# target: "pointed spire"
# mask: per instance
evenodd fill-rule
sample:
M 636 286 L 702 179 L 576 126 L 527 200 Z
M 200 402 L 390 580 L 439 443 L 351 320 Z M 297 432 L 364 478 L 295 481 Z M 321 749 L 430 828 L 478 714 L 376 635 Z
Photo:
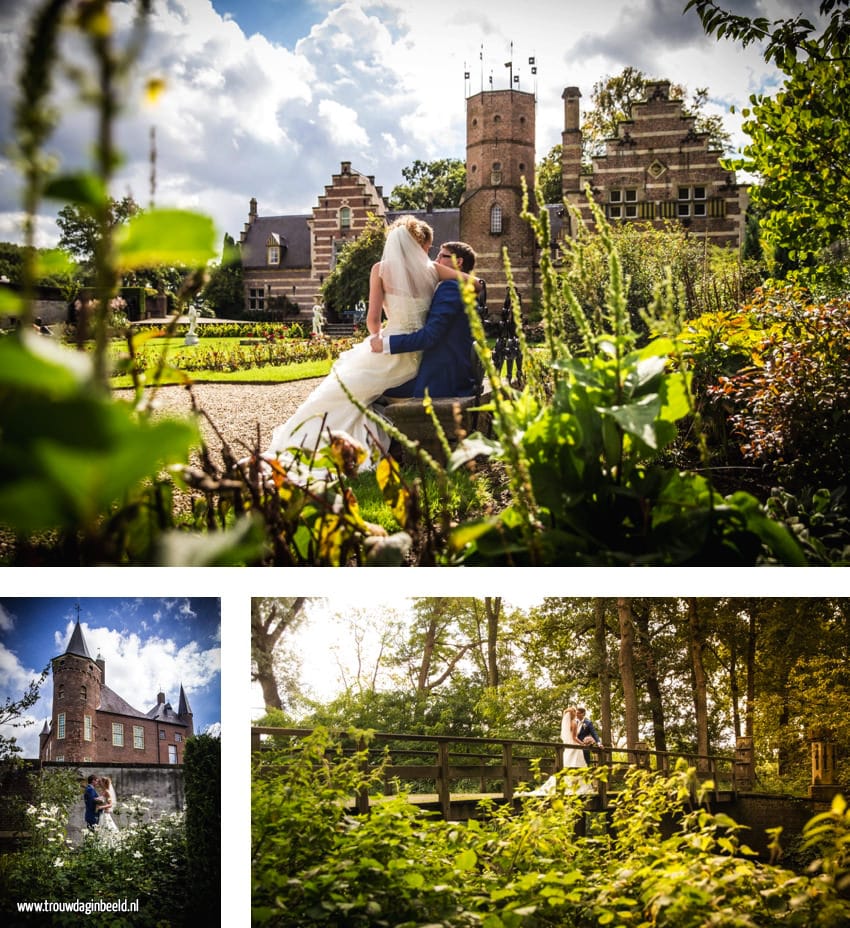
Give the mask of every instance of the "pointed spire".
M 78 617 L 70 640 L 65 653 L 78 655 L 92 660 L 92 657 L 87 646 Z
M 192 711 L 190 707 L 182 683 L 180 687 L 178 710 L 178 717 L 182 718 L 192 714 Z

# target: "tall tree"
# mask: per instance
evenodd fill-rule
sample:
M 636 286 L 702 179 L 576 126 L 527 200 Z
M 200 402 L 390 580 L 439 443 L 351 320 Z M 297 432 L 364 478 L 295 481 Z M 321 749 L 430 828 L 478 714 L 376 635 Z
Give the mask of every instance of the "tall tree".
M 487 685 L 492 688 L 498 688 L 500 681 L 500 676 L 498 662 L 498 643 L 499 625 L 502 609 L 502 599 L 498 597 L 485 597 L 484 606 L 487 622 Z
M 847 0 L 823 0 L 819 8 L 823 23 L 813 23 L 801 15 L 771 23 L 766 18 L 751 18 L 727 12 L 710 0 L 690 0 L 684 10 L 696 9 L 707 34 L 739 41 L 744 47 L 754 42 L 763 43 L 765 60 L 774 62 L 786 78 L 777 95 L 752 95 L 742 128 L 751 140 L 731 166 L 758 174 L 759 183 L 751 187 L 750 197 L 760 213 L 764 240 L 798 264 L 804 275 L 826 273 L 825 268 L 805 268 L 822 249 L 850 236 L 850 12 Z
M 386 226 L 383 218 L 370 214 L 366 227 L 357 238 L 347 243 L 342 249 L 337 259 L 335 267 L 322 286 L 322 296 L 326 306 L 334 311 L 343 311 L 353 307 L 361 300 L 368 300 L 369 290 L 369 278 L 372 266 L 381 259 L 386 235 Z
M 61 231 L 58 246 L 69 253 L 82 265 L 88 269 L 92 269 L 99 238 L 99 227 L 97 218 L 86 208 L 78 205 L 68 204 L 59 211 L 56 221 Z M 109 198 L 107 208 L 109 224 L 113 229 L 121 225 L 139 212 L 140 208 L 132 196 L 128 195 L 119 200 Z
M 225 234 L 220 264 L 212 269 L 209 279 L 201 294 L 210 309 L 219 317 L 234 316 L 241 316 L 244 308 L 244 291 L 241 249 L 230 235 Z
M 690 597 L 687 602 L 688 626 L 688 637 L 693 685 L 693 695 L 697 732 L 698 768 L 707 770 L 707 760 L 703 757 L 709 754 L 707 687 L 707 683 L 703 655 L 705 645 L 704 633 L 696 598 Z
M 628 598 L 617 598 L 617 607 L 620 635 L 619 658 L 619 667 L 624 699 L 626 740 L 628 750 L 633 751 L 639 739 L 639 711 L 636 685 L 634 647 L 635 635 L 631 603 Z
M 598 668 L 597 677 L 599 688 L 599 717 L 603 742 L 612 744 L 611 678 L 611 671 L 607 643 L 608 628 L 607 626 L 605 601 L 601 598 L 595 598 L 593 602 L 594 618 L 594 643 Z
M 292 629 L 301 618 L 306 601 L 305 597 L 285 599 L 254 597 L 251 602 L 251 644 L 253 669 L 252 679 L 258 682 L 261 686 L 266 707 L 281 710 L 283 706 L 275 673 L 275 650 L 284 632 L 288 629 Z
M 660 752 L 667 752 L 667 744 L 662 687 L 653 646 L 653 635 L 650 629 L 650 622 L 653 606 L 653 602 L 642 602 L 638 605 L 632 604 L 632 613 L 635 629 L 635 658 L 643 670 L 650 713 L 652 719 L 655 749 Z
M 402 169 L 402 175 L 407 182 L 393 188 L 389 201 L 391 210 L 414 210 L 454 208 L 458 207 L 466 187 L 466 173 L 465 162 L 459 159 L 446 158 L 428 162 L 415 160 L 413 165 Z

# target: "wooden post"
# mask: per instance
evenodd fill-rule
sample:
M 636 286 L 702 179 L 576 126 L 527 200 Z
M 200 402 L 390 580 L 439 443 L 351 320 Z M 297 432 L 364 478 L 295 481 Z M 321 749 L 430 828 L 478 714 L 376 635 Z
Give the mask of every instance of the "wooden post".
M 812 780 L 809 790 L 810 798 L 829 800 L 842 789 L 835 785 L 835 745 L 831 738 L 831 733 L 820 730 L 814 734 L 817 739 L 811 741 Z
M 450 809 L 449 755 L 449 746 L 447 742 L 441 741 L 438 745 L 438 769 L 437 792 L 444 821 L 449 821 Z
M 369 802 L 368 787 L 364 787 L 358 791 L 356 798 L 356 806 L 358 814 L 364 815 L 368 815 L 369 811 Z M 361 769 L 365 775 L 368 773 L 369 763 L 367 753 L 365 759 L 361 763 Z M 361 753 L 366 751 L 365 741 L 361 738 L 358 742 L 358 752 Z
M 753 745 L 753 738 L 740 736 L 736 740 L 735 756 L 733 774 L 733 786 L 736 791 L 749 791 L 753 789 L 755 779 Z
M 509 801 L 512 800 L 514 791 L 513 776 L 512 743 L 508 742 L 502 744 L 503 764 L 503 794 L 505 799 Z

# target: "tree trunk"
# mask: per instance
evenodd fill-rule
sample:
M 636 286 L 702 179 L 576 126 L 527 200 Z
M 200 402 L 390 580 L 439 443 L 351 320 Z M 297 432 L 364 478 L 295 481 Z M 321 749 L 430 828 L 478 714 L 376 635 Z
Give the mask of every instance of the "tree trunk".
M 495 598 L 485 597 L 484 601 L 487 620 L 487 672 L 488 686 L 495 689 L 500 685 L 500 679 L 497 657 L 497 643 L 502 601 L 499 597 Z
M 285 629 L 293 624 L 300 614 L 306 599 L 302 597 L 289 600 L 278 600 L 254 597 L 251 602 L 251 640 L 252 660 L 254 665 L 253 678 L 260 683 L 265 706 L 281 710 L 283 706 L 274 672 L 274 649 Z
M 604 601 L 597 597 L 594 602 L 595 634 L 595 643 L 598 666 L 598 677 L 600 697 L 600 723 L 601 727 L 600 736 L 603 742 L 610 745 L 612 741 L 611 696 L 611 674 L 610 661 L 607 646 L 607 631 Z
M 699 756 L 697 766 L 700 772 L 705 772 L 710 765 L 706 756 L 709 751 L 707 697 L 707 688 L 703 657 L 704 646 L 703 631 L 700 622 L 696 598 L 688 598 L 688 626 L 694 701 L 697 731 L 697 752 Z
M 634 670 L 634 627 L 630 600 L 625 598 L 617 598 L 617 604 L 620 632 L 619 667 L 624 696 L 625 724 L 628 751 L 634 751 L 639 739 L 639 727 L 638 704 Z M 633 755 L 632 760 L 637 760 Z
M 646 671 L 646 685 L 653 725 L 654 744 L 655 750 L 666 754 L 667 749 L 666 740 L 666 730 L 661 688 L 657 672 L 657 667 L 651 641 L 649 623 L 651 606 L 644 611 L 633 610 L 632 614 L 635 622 L 636 632 L 637 654 Z
M 756 672 L 757 622 L 757 617 L 754 608 L 749 608 L 749 620 L 746 663 L 746 681 L 747 699 L 745 717 L 745 735 L 749 738 L 754 738 L 754 724 Z

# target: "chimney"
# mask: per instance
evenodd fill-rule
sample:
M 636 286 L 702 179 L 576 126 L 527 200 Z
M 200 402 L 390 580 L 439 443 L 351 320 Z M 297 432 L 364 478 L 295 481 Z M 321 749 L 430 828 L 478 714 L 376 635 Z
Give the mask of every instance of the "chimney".
M 164 693 L 160 691 L 157 695 L 157 704 L 164 704 L 165 702 L 165 695 Z
M 101 684 L 105 686 L 105 661 L 99 652 L 95 662 L 101 673 Z
M 578 87 L 568 87 L 563 90 L 562 98 L 564 102 L 564 131 L 562 135 L 562 196 L 570 192 L 575 193 L 581 191 L 581 170 L 582 136 L 580 125 L 580 103 L 581 94 Z

